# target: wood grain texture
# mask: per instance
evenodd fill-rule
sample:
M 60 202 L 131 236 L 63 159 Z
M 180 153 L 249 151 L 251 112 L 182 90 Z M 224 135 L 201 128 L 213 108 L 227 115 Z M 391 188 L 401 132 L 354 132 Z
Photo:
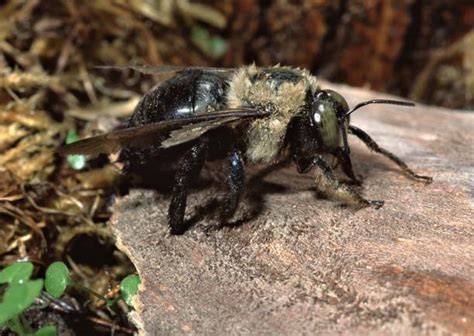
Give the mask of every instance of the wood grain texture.
M 191 193 L 189 200 L 188 215 L 195 224 L 182 236 L 169 236 L 166 222 L 168 197 L 144 190 L 132 190 L 130 195 L 118 200 L 110 224 L 116 235 L 118 247 L 127 253 L 137 268 L 142 280 L 142 290 L 136 298 L 137 309 L 133 316 L 143 334 L 269 335 L 332 334 L 396 335 L 401 334 L 474 334 L 474 249 L 473 210 L 474 173 L 473 169 L 474 115 L 423 106 L 404 108 L 393 106 L 374 106 L 359 110 L 352 119 L 353 124 L 364 129 L 381 145 L 397 154 L 419 173 L 434 176 L 434 182 L 428 186 L 406 179 L 394 165 L 384 158 L 370 152 L 356 139 L 350 138 L 355 171 L 365 179 L 361 192 L 368 198 L 385 200 L 385 206 L 379 210 L 369 208 L 355 211 L 323 198 L 314 190 L 312 173 L 300 176 L 292 166 L 275 170 L 262 179 L 250 179 L 247 193 L 236 219 L 242 219 L 240 225 L 233 228 L 215 229 L 216 198 L 223 193 L 221 186 L 212 183 Z M 333 85 L 352 105 L 360 101 L 382 96 L 371 92 Z M 256 174 L 260 169 L 252 168 L 248 171 Z

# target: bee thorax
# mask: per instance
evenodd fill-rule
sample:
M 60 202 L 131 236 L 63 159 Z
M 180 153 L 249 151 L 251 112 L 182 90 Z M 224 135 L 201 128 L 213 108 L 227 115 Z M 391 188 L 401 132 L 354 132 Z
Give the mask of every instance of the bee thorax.
M 245 106 L 270 111 L 271 115 L 267 118 L 253 121 L 248 128 L 246 141 L 247 149 L 245 155 L 249 161 L 257 163 L 270 163 L 276 160 L 282 148 L 287 127 L 292 117 L 301 110 L 305 103 L 305 98 L 308 91 L 314 92 L 317 88 L 316 78 L 304 70 L 283 67 L 267 68 L 258 68 L 253 65 L 241 69 L 235 74 L 230 83 L 227 99 L 229 106 L 233 108 Z

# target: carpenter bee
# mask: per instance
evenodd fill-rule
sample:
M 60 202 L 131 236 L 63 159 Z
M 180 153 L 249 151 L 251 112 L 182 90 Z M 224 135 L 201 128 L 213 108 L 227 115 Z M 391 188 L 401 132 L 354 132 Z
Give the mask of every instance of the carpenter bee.
M 412 103 L 393 100 L 379 99 L 362 102 L 350 109 L 345 99 L 337 92 L 320 88 L 316 78 L 306 70 L 280 66 L 261 68 L 252 65 L 234 69 L 206 68 L 196 67 L 173 69 L 173 76 L 155 87 L 143 96 L 125 128 L 89 138 L 61 147 L 58 152 L 63 155 L 72 154 L 96 155 L 100 153 L 111 153 L 121 150 L 118 160 L 124 163 L 124 173 L 129 172 L 153 160 L 167 163 L 172 158 L 178 162 L 168 217 L 171 234 L 182 234 L 186 229 L 184 222 L 188 185 L 196 178 L 206 161 L 222 159 L 226 164 L 228 192 L 225 197 L 222 217 L 224 221 L 232 216 L 237 208 L 244 186 L 245 174 L 244 165 L 259 163 L 269 165 L 277 161 L 284 150 L 288 151 L 299 173 L 307 173 L 314 167 L 316 187 L 326 195 L 357 208 L 372 206 L 379 209 L 384 201 L 367 200 L 347 185 L 339 182 L 329 164 L 322 158 L 321 154 L 331 154 L 341 166 L 344 173 L 355 183 L 360 183 L 353 171 L 347 134 L 353 134 L 361 140 L 373 151 L 387 157 L 395 163 L 411 178 L 429 183 L 433 179 L 415 173 L 399 158 L 381 147 L 364 131 L 350 124 L 350 114 L 367 104 L 393 104 L 412 107 Z

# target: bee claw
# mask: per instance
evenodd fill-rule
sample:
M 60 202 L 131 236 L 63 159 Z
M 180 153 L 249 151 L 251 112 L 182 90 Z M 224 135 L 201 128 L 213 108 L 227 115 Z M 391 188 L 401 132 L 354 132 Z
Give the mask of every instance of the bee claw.
M 357 186 L 361 186 L 363 183 L 363 178 L 362 180 L 361 176 L 356 177 L 358 178 L 352 179 L 351 179 L 349 183 Z
M 371 200 L 369 201 L 368 201 L 370 206 L 371 206 L 376 209 L 380 209 L 384 204 L 384 201 L 380 200 Z
M 426 184 L 431 184 L 433 182 L 433 178 L 429 176 L 415 175 L 415 180 Z

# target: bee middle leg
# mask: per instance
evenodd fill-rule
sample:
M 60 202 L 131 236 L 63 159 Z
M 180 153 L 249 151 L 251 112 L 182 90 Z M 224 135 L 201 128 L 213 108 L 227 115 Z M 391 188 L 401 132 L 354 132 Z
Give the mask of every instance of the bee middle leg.
M 384 202 L 376 200 L 368 200 L 364 198 L 359 194 L 348 186 L 339 182 L 330 166 L 325 160 L 318 156 L 316 156 L 310 159 L 303 159 L 295 160 L 299 173 L 307 173 L 312 167 L 315 167 L 315 179 L 316 187 L 322 192 L 328 196 L 339 200 L 346 204 L 360 208 L 370 206 L 372 206 L 377 209 L 383 206 Z
M 408 167 L 406 163 L 402 161 L 402 160 L 392 153 L 379 146 L 368 134 L 361 129 L 357 127 L 351 125 L 349 128 L 349 132 L 359 138 L 363 142 L 365 143 L 367 147 L 373 151 L 382 155 L 388 158 L 399 166 L 399 168 L 403 170 L 409 177 L 415 180 L 420 181 L 427 183 L 432 183 L 432 178 L 428 176 L 424 176 L 416 174 L 415 172 Z
M 200 141 L 195 144 L 186 152 L 182 158 L 178 169 L 175 176 L 175 184 L 173 189 L 171 202 L 169 206 L 168 217 L 170 229 L 171 233 L 176 235 L 183 234 L 187 228 L 184 223 L 184 219 L 187 197 L 187 192 L 189 184 L 198 176 L 204 164 L 208 147 L 207 141 Z

